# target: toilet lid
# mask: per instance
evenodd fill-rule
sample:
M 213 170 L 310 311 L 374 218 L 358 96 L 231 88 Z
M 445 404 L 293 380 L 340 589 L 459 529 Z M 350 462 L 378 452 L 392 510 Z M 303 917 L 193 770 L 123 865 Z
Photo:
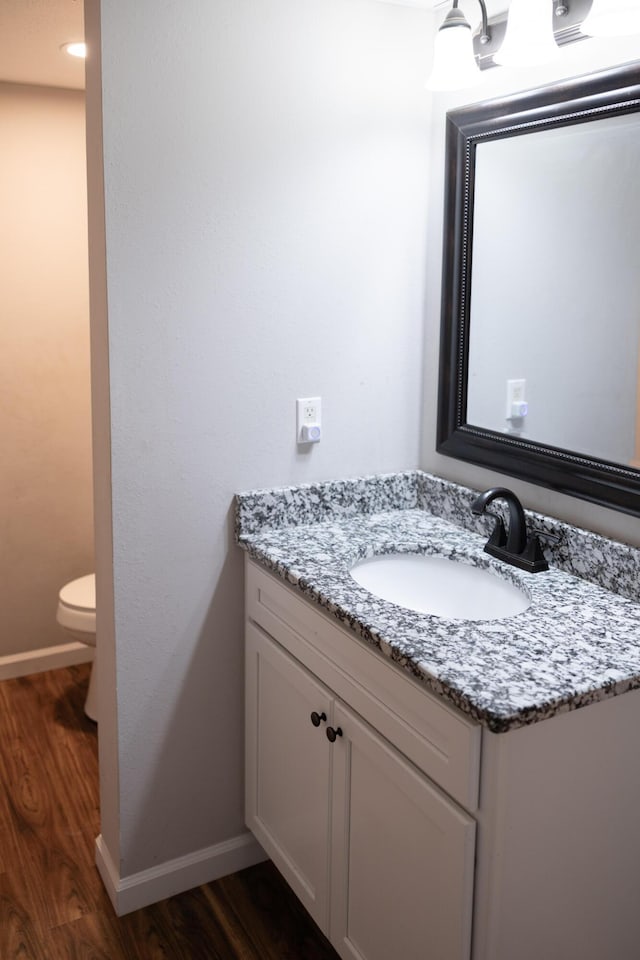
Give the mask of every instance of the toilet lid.
M 96 602 L 95 579 L 95 574 L 90 574 L 72 581 L 62 587 L 59 593 L 59 599 L 61 603 L 68 607 L 78 610 L 86 610 L 95 611 Z

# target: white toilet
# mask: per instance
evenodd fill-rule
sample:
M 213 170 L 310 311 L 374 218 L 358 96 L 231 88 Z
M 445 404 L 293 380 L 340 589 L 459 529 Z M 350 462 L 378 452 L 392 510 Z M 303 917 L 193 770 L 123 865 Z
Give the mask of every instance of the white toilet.
M 95 574 L 89 574 L 67 583 L 59 592 L 59 599 L 56 618 L 58 623 L 64 628 L 71 637 L 95 648 L 96 642 L 96 599 Z M 97 686 L 97 664 L 95 658 L 91 671 L 89 687 L 84 709 L 87 716 L 94 721 L 98 721 Z

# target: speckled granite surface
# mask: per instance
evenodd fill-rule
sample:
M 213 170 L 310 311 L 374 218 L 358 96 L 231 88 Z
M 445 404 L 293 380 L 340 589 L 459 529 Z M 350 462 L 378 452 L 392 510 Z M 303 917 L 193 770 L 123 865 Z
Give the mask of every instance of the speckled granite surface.
M 544 549 L 553 567 L 546 573 L 529 574 L 491 558 L 482 551 L 491 524 L 470 514 L 469 505 L 476 492 L 419 472 L 239 494 L 236 501 L 236 536 L 252 557 L 298 590 L 431 689 L 494 731 L 501 732 L 640 687 L 640 606 L 637 602 L 640 579 L 640 551 L 539 515 L 528 514 L 528 524 L 561 538 Z M 460 622 L 417 613 L 379 599 L 355 582 L 348 571 L 358 558 L 390 552 L 434 553 L 484 567 L 518 585 L 532 599 L 527 611 L 504 620 Z

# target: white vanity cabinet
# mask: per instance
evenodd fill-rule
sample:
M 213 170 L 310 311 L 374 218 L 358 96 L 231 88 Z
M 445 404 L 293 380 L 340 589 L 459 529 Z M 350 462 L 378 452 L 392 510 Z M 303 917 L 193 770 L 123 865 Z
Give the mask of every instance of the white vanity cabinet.
M 350 960 L 614 960 L 639 960 L 640 946 L 637 918 L 640 896 L 640 689 L 497 735 L 472 722 L 258 565 L 247 561 L 246 816 L 250 828 L 343 958 Z M 342 732 L 332 744 L 325 735 L 329 727 Z
M 341 956 L 353 960 L 470 960 L 476 822 L 459 802 L 474 806 L 477 798 L 479 729 L 416 685 L 251 562 L 247 578 L 246 705 L 246 813 L 248 825 Z M 456 800 L 430 779 L 440 770 Z M 343 649 L 344 658 L 335 660 L 335 645 Z

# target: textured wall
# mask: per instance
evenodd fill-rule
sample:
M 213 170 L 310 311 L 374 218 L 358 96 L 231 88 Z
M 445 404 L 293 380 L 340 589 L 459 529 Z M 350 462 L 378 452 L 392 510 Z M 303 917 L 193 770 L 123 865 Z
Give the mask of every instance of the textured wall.
M 428 101 L 424 91 L 424 48 L 432 17 L 423 11 L 364 0 L 198 0 L 189 3 L 101 0 L 101 31 L 109 365 L 98 391 L 103 429 L 110 416 L 113 543 L 104 503 L 97 526 L 100 557 L 113 548 L 114 637 L 104 620 L 98 640 L 116 688 L 108 688 L 102 789 L 103 835 L 122 877 L 232 837 L 243 831 L 243 559 L 231 536 L 230 513 L 234 491 L 245 488 L 408 468 L 418 461 L 422 365 Z M 295 445 L 295 397 L 320 394 L 323 400 L 324 440 L 303 453 Z M 87 26 L 95 31 L 94 3 L 89 2 Z
M 65 642 L 65 636 L 55 622 L 57 591 L 67 580 L 93 570 L 87 249 L 84 120 L 84 98 L 81 92 L 0 83 L 0 442 L 2 446 L 0 484 L 0 655 L 13 654 Z

